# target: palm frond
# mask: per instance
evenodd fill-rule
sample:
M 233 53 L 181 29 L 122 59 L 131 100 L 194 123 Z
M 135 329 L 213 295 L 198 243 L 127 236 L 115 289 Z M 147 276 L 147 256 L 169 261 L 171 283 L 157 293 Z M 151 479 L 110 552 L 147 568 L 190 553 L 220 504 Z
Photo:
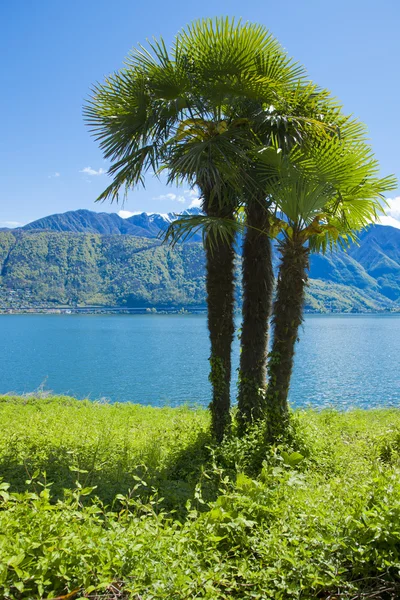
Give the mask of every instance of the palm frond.
M 324 250 L 331 244 L 344 244 L 353 239 L 353 234 L 369 224 L 376 221 L 377 215 L 384 207 L 384 193 L 396 187 L 395 177 L 378 178 L 379 166 L 368 145 L 357 140 L 355 144 L 335 137 L 322 139 L 312 149 L 295 147 L 289 154 L 284 154 L 277 146 L 263 149 L 258 154 L 258 167 L 264 177 L 264 182 L 275 205 L 278 214 L 282 215 L 282 221 L 288 224 L 284 229 L 285 235 L 298 235 L 305 241 L 313 240 L 314 247 Z
M 234 239 L 237 233 L 242 233 L 245 228 L 245 224 L 240 220 L 199 215 L 185 215 L 171 223 L 166 231 L 161 233 L 159 237 L 166 243 L 174 246 L 178 243 L 188 241 L 191 237 L 197 233 L 201 233 L 204 246 L 208 246 L 212 252 L 219 241 L 228 244 Z
M 218 206 L 230 203 L 236 207 L 262 196 L 269 197 L 291 222 L 308 227 L 326 204 L 333 215 L 341 207 L 343 219 L 350 221 L 346 201 L 367 199 L 377 208 L 377 190 L 389 189 L 392 180 L 378 180 L 378 167 L 365 141 L 365 130 L 356 120 L 342 115 L 342 107 L 330 94 L 306 80 L 304 69 L 290 58 L 274 37 L 262 26 L 224 18 L 197 20 L 178 34 L 170 52 L 162 38 L 153 40 L 131 52 L 122 70 L 106 78 L 104 83 L 96 85 L 84 109 L 85 118 L 104 155 L 112 164 L 108 174 L 114 179 L 98 199 L 118 201 L 121 192 L 143 184 L 148 171 L 167 171 L 168 183 L 185 181 L 192 185 L 199 185 Z M 271 165 L 271 156 L 259 151 L 270 147 L 282 151 L 286 158 Z M 354 219 L 367 221 L 369 211 L 359 203 L 353 210 Z

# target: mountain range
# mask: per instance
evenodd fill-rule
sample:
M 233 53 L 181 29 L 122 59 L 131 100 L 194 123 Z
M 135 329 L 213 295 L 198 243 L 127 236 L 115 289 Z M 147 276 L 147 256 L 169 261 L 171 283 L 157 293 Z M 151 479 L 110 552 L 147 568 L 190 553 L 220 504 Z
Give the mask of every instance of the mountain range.
M 81 233 L 95 233 L 103 235 L 132 235 L 137 237 L 156 238 L 161 231 L 165 231 L 172 222 L 182 215 L 196 215 L 201 214 L 200 208 L 190 208 L 180 213 L 169 213 L 165 214 L 144 212 L 135 214 L 125 219 L 114 213 L 98 213 L 87 210 L 70 211 L 62 214 L 55 214 L 30 223 L 21 228 L 26 231 L 36 230 Z M 197 234 L 190 241 L 200 241 L 202 237 Z
M 17 229 L 0 231 L 0 308 L 24 306 L 96 305 L 169 307 L 174 306 L 205 306 L 205 279 L 204 254 L 199 234 L 186 243 L 171 247 L 162 244 L 157 237 L 178 215 L 174 213 L 162 214 L 134 214 L 126 220 L 115 214 L 79 210 L 45 217 Z M 310 284 L 307 292 L 306 309 L 319 312 L 400 310 L 400 229 L 375 224 L 361 233 L 358 244 L 354 244 L 346 251 L 337 251 L 310 257 Z M 200 214 L 200 209 L 192 208 L 182 214 Z M 274 266 L 278 265 L 278 254 L 275 247 Z M 238 283 L 237 296 L 240 301 L 241 289 Z M 238 273 L 240 266 L 240 252 L 237 259 Z

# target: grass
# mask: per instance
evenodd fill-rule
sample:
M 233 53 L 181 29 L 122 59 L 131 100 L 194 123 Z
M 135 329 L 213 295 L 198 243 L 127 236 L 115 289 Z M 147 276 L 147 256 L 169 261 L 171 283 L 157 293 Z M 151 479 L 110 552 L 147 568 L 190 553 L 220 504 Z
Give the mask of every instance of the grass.
M 219 448 L 214 447 L 208 431 L 209 418 L 205 410 L 155 408 L 82 402 L 67 398 L 29 399 L 6 397 L 0 398 L 0 526 L 0 596 L 10 599 L 53 598 L 75 591 L 72 597 L 154 599 L 309 599 L 400 598 L 400 411 L 393 409 L 343 412 L 306 410 L 294 413 L 289 439 L 273 448 L 264 447 L 262 429 L 255 429 L 240 441 L 233 435 Z
M 189 470 L 194 470 L 204 458 L 202 451 L 210 442 L 208 413 L 204 410 L 194 410 L 184 406 L 180 408 L 154 408 L 131 404 L 110 404 L 76 400 L 68 397 L 51 397 L 43 399 L 11 397 L 0 397 L 0 421 L 3 425 L 0 431 L 0 476 L 18 492 L 26 489 L 25 481 L 38 471 L 44 473 L 52 484 L 52 496 L 62 497 L 64 488 L 72 488 L 78 480 L 84 487 L 96 485 L 96 494 L 104 503 L 111 503 L 117 494 L 125 494 L 132 486 L 135 476 L 146 474 L 147 479 L 161 485 L 173 479 L 186 489 L 190 478 Z M 179 472 L 184 469 L 184 479 L 179 480 Z M 176 504 L 178 499 L 172 497 L 170 501 Z

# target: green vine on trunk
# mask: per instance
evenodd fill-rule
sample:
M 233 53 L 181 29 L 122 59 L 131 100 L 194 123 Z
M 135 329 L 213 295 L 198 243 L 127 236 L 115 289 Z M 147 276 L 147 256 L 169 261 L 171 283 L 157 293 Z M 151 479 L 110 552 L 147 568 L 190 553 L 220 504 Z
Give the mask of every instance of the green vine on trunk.
M 209 359 L 210 369 L 209 380 L 213 389 L 213 400 L 209 405 L 212 417 L 213 430 L 216 436 L 217 441 L 221 441 L 229 426 L 231 421 L 229 412 L 221 412 L 220 405 L 222 403 L 227 392 L 226 387 L 226 370 L 222 358 L 212 354 Z

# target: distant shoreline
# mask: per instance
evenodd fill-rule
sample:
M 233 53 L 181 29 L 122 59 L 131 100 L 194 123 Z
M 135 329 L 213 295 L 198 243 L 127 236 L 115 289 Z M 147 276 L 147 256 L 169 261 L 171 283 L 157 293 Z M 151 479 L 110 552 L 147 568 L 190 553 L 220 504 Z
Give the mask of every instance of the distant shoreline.
M 52 308 L 44 307 L 42 308 L 0 308 L 0 315 L 42 314 L 65 315 L 111 315 L 115 314 L 138 315 L 156 315 L 178 314 L 182 315 L 191 314 L 207 314 L 207 307 L 166 307 L 162 308 L 152 307 L 129 308 L 117 307 L 66 307 Z M 305 309 L 304 315 L 396 315 L 400 315 L 400 310 L 362 311 L 320 311 Z M 239 309 L 236 314 L 241 314 Z
M 207 312 L 206 307 L 162 307 L 158 308 L 154 307 L 127 308 L 123 307 L 59 307 L 55 308 L 43 307 L 44 308 L 37 307 L 33 308 L 0 308 L 0 315 L 5 314 L 66 314 L 70 315 L 83 314 L 202 314 Z

